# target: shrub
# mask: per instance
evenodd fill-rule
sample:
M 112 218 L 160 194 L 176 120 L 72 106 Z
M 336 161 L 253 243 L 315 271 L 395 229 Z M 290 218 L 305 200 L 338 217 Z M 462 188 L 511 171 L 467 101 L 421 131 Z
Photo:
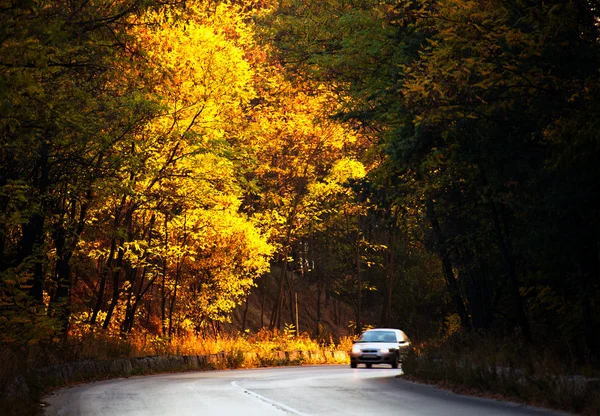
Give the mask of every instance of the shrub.
M 599 401 L 594 398 L 600 396 L 600 389 L 598 383 L 581 375 L 574 360 L 560 355 L 550 347 L 540 348 L 528 345 L 518 338 L 500 338 L 472 331 L 468 333 L 458 332 L 442 340 L 415 345 L 403 361 L 403 370 L 405 375 L 423 381 L 436 383 L 441 382 L 448 383 L 458 389 L 465 388 L 503 395 L 510 399 L 537 405 L 591 414 L 600 414 Z

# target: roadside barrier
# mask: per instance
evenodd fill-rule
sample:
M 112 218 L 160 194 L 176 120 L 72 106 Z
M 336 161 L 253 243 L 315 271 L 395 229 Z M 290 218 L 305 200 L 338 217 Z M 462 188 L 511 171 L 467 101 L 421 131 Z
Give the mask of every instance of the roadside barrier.
M 1 404 L 17 403 L 21 401 L 32 401 L 43 392 L 51 388 L 59 388 L 79 383 L 83 383 L 113 378 L 152 374 L 191 371 L 205 371 L 232 368 L 250 368 L 308 364 L 345 364 L 349 362 L 349 357 L 345 351 L 267 351 L 259 354 L 254 352 L 225 354 L 225 352 L 214 354 L 179 356 L 159 356 L 115 359 L 111 360 L 88 360 L 78 361 L 29 370 L 28 372 L 17 377 L 8 385 L 6 390 L 0 393 L 0 409 L 5 408 Z

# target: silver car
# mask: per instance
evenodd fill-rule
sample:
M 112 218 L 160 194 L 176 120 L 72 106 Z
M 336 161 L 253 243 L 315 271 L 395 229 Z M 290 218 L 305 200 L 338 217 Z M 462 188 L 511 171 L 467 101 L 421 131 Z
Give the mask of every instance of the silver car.
M 351 368 L 357 368 L 359 363 L 364 363 L 367 368 L 371 368 L 373 364 L 390 364 L 392 368 L 398 368 L 399 363 L 403 354 L 405 354 L 410 346 L 410 341 L 404 332 L 398 329 L 384 328 L 375 328 L 363 332 L 359 338 L 353 344 L 352 350 L 350 354 Z

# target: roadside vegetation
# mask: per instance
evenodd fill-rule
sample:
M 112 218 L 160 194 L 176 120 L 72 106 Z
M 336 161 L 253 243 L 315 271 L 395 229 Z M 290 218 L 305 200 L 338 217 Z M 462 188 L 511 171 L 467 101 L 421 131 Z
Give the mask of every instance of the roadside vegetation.
M 538 346 L 525 343 L 520 336 L 498 337 L 478 331 L 473 331 L 466 333 L 461 331 L 445 338 L 416 344 L 402 363 L 403 377 L 416 381 L 429 383 L 463 394 L 477 395 L 489 398 L 514 401 L 534 406 L 556 409 L 586 415 L 596 415 L 600 413 L 600 373 L 597 368 L 581 363 L 570 349 L 559 342 L 552 345 Z
M 87 333 L 70 337 L 68 342 L 60 346 L 44 344 L 38 344 L 25 350 L 0 349 L 0 357 L 5 365 L 0 368 L 0 383 L 3 387 L 3 393 L 0 399 L 0 412 L 4 415 L 37 415 L 40 410 L 40 396 L 55 388 L 66 387 L 73 384 L 121 377 L 168 372 L 268 367 L 292 365 L 345 364 L 349 362 L 347 354 L 352 344 L 351 337 L 343 337 L 336 345 L 331 338 L 328 342 L 316 342 L 306 334 L 296 335 L 293 327 L 286 327 L 283 331 L 262 329 L 256 333 L 210 335 L 179 337 L 170 339 L 148 336 L 132 336 L 126 339 L 117 335 L 102 333 Z
M 351 337 L 343 337 L 337 344 L 332 339 L 327 342 L 318 342 L 310 338 L 306 333 L 296 336 L 293 327 L 288 327 L 281 331 L 263 329 L 255 333 L 219 334 L 215 336 L 208 335 L 198 336 L 177 337 L 170 339 L 148 336 L 135 336 L 126 339 L 116 336 L 89 333 L 79 338 L 71 338 L 70 343 L 70 350 L 80 359 L 102 359 L 143 357 L 152 356 L 225 354 L 230 357 L 243 357 L 238 365 L 227 367 L 232 368 L 257 365 L 261 366 L 276 365 L 280 357 L 275 353 L 284 352 L 312 352 L 333 351 L 338 350 L 349 351 L 352 343 Z M 297 363 L 318 364 L 319 360 L 307 356 L 297 358 Z M 243 358 L 244 354 L 253 356 L 257 361 L 248 363 Z

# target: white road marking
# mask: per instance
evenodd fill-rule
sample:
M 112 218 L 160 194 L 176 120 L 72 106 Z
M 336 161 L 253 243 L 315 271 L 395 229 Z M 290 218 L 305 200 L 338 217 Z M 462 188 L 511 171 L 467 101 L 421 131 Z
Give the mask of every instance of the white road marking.
M 270 399 L 255 392 L 249 390 L 241 386 L 234 380 L 231 385 L 242 390 L 245 393 L 253 396 L 260 400 L 270 404 L 275 407 L 286 412 L 296 415 L 301 416 L 308 416 L 308 415 L 290 407 L 286 405 Z

